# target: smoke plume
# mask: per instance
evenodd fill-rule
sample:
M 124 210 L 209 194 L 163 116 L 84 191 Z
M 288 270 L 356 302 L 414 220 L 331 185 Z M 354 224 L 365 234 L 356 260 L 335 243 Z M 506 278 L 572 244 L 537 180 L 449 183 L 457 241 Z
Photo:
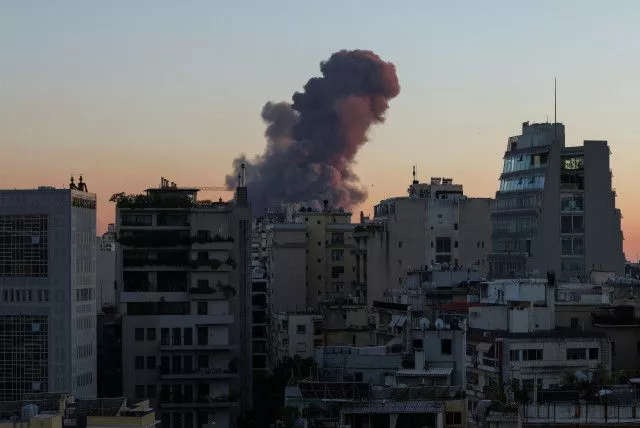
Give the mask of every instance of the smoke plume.
M 233 161 L 233 174 L 226 175 L 226 183 L 230 188 L 236 186 L 241 164 L 245 164 L 245 175 L 251 201 L 255 213 L 262 213 L 265 208 L 279 205 L 284 202 L 299 202 L 305 205 L 319 207 L 322 200 L 329 200 L 333 206 L 349 209 L 366 199 L 367 191 L 353 171 L 356 155 L 360 147 L 366 143 L 368 130 L 372 124 L 383 122 L 389 99 L 396 97 L 400 89 L 395 67 L 392 63 L 385 62 L 373 52 L 362 50 L 344 50 L 333 54 L 319 66 L 323 77 L 313 77 L 305 84 L 303 92 L 296 92 L 293 96 L 293 103 L 267 103 L 262 110 L 262 118 L 267 124 L 266 133 L 267 143 L 264 153 L 250 160 L 243 155 Z

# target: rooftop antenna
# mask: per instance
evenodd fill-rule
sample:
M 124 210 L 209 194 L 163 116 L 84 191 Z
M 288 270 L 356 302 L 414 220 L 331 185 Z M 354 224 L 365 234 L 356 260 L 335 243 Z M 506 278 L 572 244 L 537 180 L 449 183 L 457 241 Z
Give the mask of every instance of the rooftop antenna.
M 413 184 L 417 184 L 417 178 L 416 180 L 417 171 L 417 167 L 414 163 L 413 168 L 413 173 L 412 171 L 413 179 Z
M 557 78 L 554 78 L 554 123 L 557 123 Z

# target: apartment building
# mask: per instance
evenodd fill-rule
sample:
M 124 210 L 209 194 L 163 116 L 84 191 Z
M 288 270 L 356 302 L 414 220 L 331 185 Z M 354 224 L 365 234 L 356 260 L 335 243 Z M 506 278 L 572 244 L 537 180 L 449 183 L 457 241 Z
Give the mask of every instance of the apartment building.
M 133 399 L 150 398 L 158 407 L 163 426 L 191 428 L 214 422 L 219 427 L 234 427 L 238 416 L 251 407 L 252 358 L 251 353 L 251 220 L 246 187 L 237 187 L 234 200 L 228 202 L 197 200 L 198 188 L 182 188 L 162 178 L 160 187 L 147 189 L 146 194 L 134 196 L 116 195 L 119 257 L 118 282 L 119 311 L 122 317 L 122 370 L 124 394 Z
M 100 313 L 105 305 L 111 307 L 115 306 L 116 300 L 115 280 L 116 262 L 116 229 L 115 224 L 108 224 L 108 230 L 101 237 L 97 237 L 96 266 L 96 293 L 97 309 Z
M 467 381 L 467 392 L 477 400 L 490 399 L 499 399 L 502 393 L 507 394 L 514 385 L 534 396 L 536 390 L 552 388 L 560 384 L 564 376 L 580 371 L 592 371 L 601 367 L 611 369 L 611 342 L 604 333 L 590 329 L 564 328 L 556 326 L 555 318 L 556 302 L 556 281 L 551 274 L 548 280 L 501 280 L 481 284 L 479 305 L 469 308 L 469 333 L 466 353 Z
M 25 393 L 59 391 L 70 391 L 80 398 L 94 398 L 96 393 L 96 195 L 89 192 L 81 176 L 77 185 L 72 178 L 68 189 L 57 189 L 52 187 L 24 190 L 0 190 L 0 400 L 9 401 L 18 399 Z
M 612 172 L 610 168 L 610 150 L 607 141 L 585 141 L 582 146 L 565 147 L 565 129 L 562 123 L 526 123 L 522 124 L 522 134 L 509 138 L 505 154 L 499 189 L 496 193 L 496 206 L 492 216 L 493 229 L 490 271 L 494 278 L 522 277 L 553 271 L 558 273 L 560 279 L 567 280 L 572 278 L 587 279 L 591 270 L 609 271 L 623 276 L 625 265 L 620 210 L 616 208 L 616 193 L 612 186 Z
M 270 368 L 270 350 L 269 335 L 271 323 L 271 316 L 270 298 L 268 288 L 268 283 L 265 270 L 259 267 L 254 267 L 252 271 L 252 304 L 251 308 L 252 326 L 251 330 L 252 344 L 252 368 L 254 372 L 266 373 Z
M 351 223 L 351 213 L 330 207 L 326 200 L 321 212 L 303 207 L 293 215 L 294 223 L 280 223 L 267 226 L 267 245 L 269 257 L 267 265 L 270 285 L 273 295 L 274 310 L 281 312 L 297 311 L 318 308 L 322 302 L 333 301 L 337 299 L 352 300 L 363 295 L 364 290 L 358 288 L 356 282 L 355 244 L 353 232 L 356 225 Z
M 374 207 L 374 218 L 359 226 L 355 232 L 358 252 L 356 263 L 358 267 L 366 264 L 366 273 L 358 271 L 360 275 L 357 279 L 366 277 L 367 300 L 369 304 L 402 289 L 408 271 L 426 266 L 439 265 L 453 268 L 474 266 L 477 270 L 486 271 L 488 267 L 486 260 L 490 249 L 492 200 L 487 198 L 470 198 L 463 195 L 463 185 L 453 183 L 453 179 L 435 177 L 428 183 L 421 183 L 414 179 L 409 188 L 409 196 L 385 199 Z
M 309 312 L 306 313 L 301 312 L 297 313 L 275 313 L 273 319 L 273 327 L 271 335 L 273 346 L 273 361 L 278 362 L 287 357 L 291 357 L 298 356 L 302 358 L 310 358 L 314 356 L 316 348 L 322 348 L 324 345 L 324 336 L 322 328 L 323 324 L 323 317 L 319 313 Z

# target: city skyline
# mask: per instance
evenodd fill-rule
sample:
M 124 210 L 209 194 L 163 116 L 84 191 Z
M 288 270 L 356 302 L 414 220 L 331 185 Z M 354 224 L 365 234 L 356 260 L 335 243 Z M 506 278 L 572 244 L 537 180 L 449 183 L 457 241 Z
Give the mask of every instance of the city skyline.
M 98 193 L 99 233 L 114 219 L 115 206 L 108 202 L 110 194 L 155 186 L 162 175 L 182 185 L 221 186 L 235 156 L 244 151 L 249 156 L 262 152 L 265 142 L 260 110 L 266 101 L 290 101 L 291 94 L 318 72 L 318 63 L 341 48 L 371 49 L 396 65 L 402 90 L 397 98 L 391 101 L 386 123 L 375 127 L 357 159 L 355 170 L 369 190 L 367 202 L 353 211 L 371 213 L 374 204 L 388 196 L 405 195 L 414 163 L 421 181 L 433 176 L 453 177 L 472 196 L 494 197 L 508 136 L 516 135 L 522 121 L 553 122 L 553 82 L 558 77 L 558 120 L 567 126 L 567 145 L 579 145 L 586 139 L 608 140 L 619 207 L 622 211 L 626 258 L 634 261 L 640 251 L 640 206 L 633 201 L 635 139 L 633 106 L 640 93 L 634 79 L 640 67 L 638 61 L 625 54 L 637 46 L 633 25 L 639 6 L 631 2 L 616 2 L 616 9 L 594 2 L 543 2 L 527 8 L 496 1 L 484 6 L 464 2 L 464 7 L 407 2 L 406 10 L 380 2 L 370 7 L 309 5 L 303 10 L 288 1 L 271 8 L 260 4 L 252 4 L 253 15 L 233 6 L 194 2 L 192 8 L 172 7 L 169 2 L 154 2 L 154 8 L 131 2 L 97 6 L 68 1 L 52 7 L 26 2 L 7 2 L 0 6 L 0 43 L 6 63 L 0 70 L 0 142 L 6 150 L 0 161 L 0 179 L 3 188 L 24 188 L 42 185 L 67 186 L 69 176 L 83 174 L 91 192 Z M 332 31 L 326 32 L 326 22 L 332 22 Z M 583 28 L 599 28 L 587 34 Z

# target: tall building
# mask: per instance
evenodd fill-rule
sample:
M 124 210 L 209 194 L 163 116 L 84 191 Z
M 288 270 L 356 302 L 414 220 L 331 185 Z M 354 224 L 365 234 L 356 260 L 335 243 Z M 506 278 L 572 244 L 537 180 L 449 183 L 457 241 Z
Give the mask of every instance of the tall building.
M 108 224 L 108 230 L 101 237 L 97 237 L 96 270 L 96 278 L 97 284 L 96 289 L 97 311 L 102 312 L 104 306 L 113 307 L 115 304 L 115 278 L 116 256 L 116 239 L 115 224 Z
M 72 180 L 69 190 L 46 187 L 30 190 L 0 190 L 0 400 L 18 400 L 24 393 L 41 392 L 68 392 L 83 398 L 96 397 L 96 338 L 95 265 L 96 195 L 88 192 L 81 176 L 77 186 Z
M 324 209 L 316 211 L 310 208 L 302 208 L 294 214 L 293 223 L 278 223 L 267 226 L 267 246 L 268 260 L 267 265 L 274 312 L 303 311 L 311 308 L 316 310 L 322 302 L 339 299 L 354 300 L 363 295 L 364 290 L 357 289 L 355 279 L 356 273 L 353 232 L 356 224 L 351 223 L 351 214 L 340 208 L 332 208 L 325 200 Z
M 542 274 L 547 271 L 557 272 L 562 280 L 573 278 L 586 279 L 591 270 L 609 271 L 623 276 L 625 263 L 621 225 L 621 212 L 616 207 L 609 160 L 610 150 L 606 141 L 585 141 L 582 146 L 566 147 L 564 125 L 559 123 L 530 124 L 526 121 L 522 126 L 522 134 L 509 138 L 505 154 L 499 189 L 496 193 L 496 208 L 492 215 L 493 228 L 490 270 L 493 277 L 509 277 Z
M 487 255 L 490 250 L 491 224 L 490 219 L 493 201 L 488 198 L 470 198 L 463 195 L 463 185 L 453 183 L 451 178 L 432 177 L 429 183 L 420 183 L 414 178 L 407 197 L 396 197 L 384 200 L 374 207 L 374 218 L 358 226 L 354 235 L 357 242 L 356 262 L 358 275 L 357 282 L 366 277 L 367 300 L 370 306 L 373 301 L 389 295 L 395 290 L 402 289 L 409 270 L 438 265 L 453 269 L 476 267 L 480 272 L 488 270 Z
M 215 422 L 220 427 L 235 427 L 237 418 L 250 408 L 252 371 L 251 344 L 251 216 L 246 187 L 237 187 L 234 201 L 225 202 L 198 201 L 196 188 L 180 188 L 175 184 L 162 179 L 160 188 L 147 189 L 146 194 L 137 196 L 117 195 L 117 225 L 120 257 L 118 270 L 119 308 L 122 319 L 123 390 L 126 397 L 139 399 L 148 397 L 157 403 L 164 426 L 192 428 Z

